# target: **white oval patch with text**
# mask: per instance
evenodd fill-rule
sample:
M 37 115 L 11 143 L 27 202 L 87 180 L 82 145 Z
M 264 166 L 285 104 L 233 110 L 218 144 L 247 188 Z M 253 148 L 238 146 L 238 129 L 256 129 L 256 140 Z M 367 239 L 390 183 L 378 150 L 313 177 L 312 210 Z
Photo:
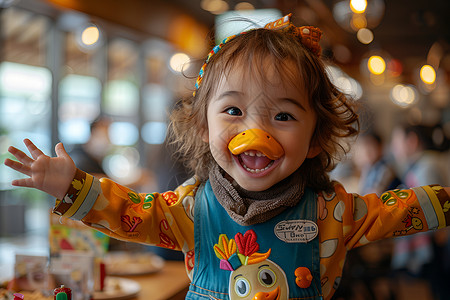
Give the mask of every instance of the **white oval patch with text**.
M 281 240 L 288 243 L 306 243 L 313 240 L 318 234 L 318 228 L 317 224 L 309 220 L 289 220 L 287 221 L 282 221 L 277 224 L 274 229 L 275 235 Z

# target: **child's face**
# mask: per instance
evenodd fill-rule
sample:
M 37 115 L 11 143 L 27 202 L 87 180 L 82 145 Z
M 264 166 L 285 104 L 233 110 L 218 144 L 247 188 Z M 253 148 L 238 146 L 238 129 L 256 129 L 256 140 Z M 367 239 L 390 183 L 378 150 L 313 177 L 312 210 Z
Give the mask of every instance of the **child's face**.
M 208 136 L 203 139 L 209 142 L 211 152 L 213 157 L 220 167 L 244 189 L 252 191 L 263 191 L 289 176 L 300 167 L 306 158 L 315 156 L 320 152 L 319 148 L 311 144 L 312 137 L 316 123 L 316 115 L 310 106 L 304 89 L 282 81 L 269 64 L 265 69 L 268 84 L 264 84 L 255 76 L 247 76 L 239 67 L 231 71 L 228 76 L 222 75 L 215 93 L 209 102 L 207 111 L 208 127 Z M 233 155 L 228 148 L 229 142 L 238 134 L 249 129 L 261 129 L 270 134 L 282 147 L 284 154 L 279 158 L 271 160 L 261 155 L 257 146 L 253 149 L 238 155 Z M 298 82 L 301 87 L 300 76 Z

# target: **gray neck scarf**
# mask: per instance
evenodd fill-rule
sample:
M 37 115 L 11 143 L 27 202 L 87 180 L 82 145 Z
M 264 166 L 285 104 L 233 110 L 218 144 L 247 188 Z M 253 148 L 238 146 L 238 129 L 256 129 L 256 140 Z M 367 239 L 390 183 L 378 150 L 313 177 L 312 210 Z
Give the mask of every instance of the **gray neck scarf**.
M 216 163 L 209 173 L 210 182 L 214 193 L 219 202 L 224 208 L 232 219 L 240 225 L 246 226 L 264 222 L 279 214 L 287 208 L 295 206 L 303 196 L 304 188 L 304 184 L 299 169 L 288 177 L 265 191 L 257 192 L 249 191 L 242 188 L 235 183 L 234 185 L 224 177 L 225 173 Z

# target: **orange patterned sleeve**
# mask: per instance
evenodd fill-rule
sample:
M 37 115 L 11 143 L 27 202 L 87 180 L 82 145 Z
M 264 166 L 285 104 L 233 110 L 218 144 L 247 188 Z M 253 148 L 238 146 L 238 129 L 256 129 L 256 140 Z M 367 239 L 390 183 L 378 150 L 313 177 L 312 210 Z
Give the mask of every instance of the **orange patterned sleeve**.
M 341 185 L 337 185 L 336 190 L 342 215 L 343 240 L 348 250 L 381 239 L 412 234 L 440 228 L 446 227 L 450 220 L 449 205 L 449 196 L 442 187 L 437 185 L 420 187 L 409 189 L 388 191 L 384 193 L 379 197 L 374 194 L 363 196 L 355 194 L 347 194 Z M 336 215 L 340 214 L 336 211 Z
M 374 194 L 363 196 L 346 192 L 342 185 L 336 183 L 333 191 L 329 193 L 323 192 L 318 194 L 318 216 L 320 251 L 320 264 L 322 288 L 325 299 L 330 299 L 341 278 L 347 250 L 381 239 L 412 234 L 444 227 L 450 222 L 450 198 L 443 188 L 439 186 L 429 186 L 419 187 L 407 190 L 399 190 L 387 191 L 379 197 Z
M 162 193 L 137 193 L 109 179 L 103 178 L 99 180 L 84 172 L 78 171 L 66 196 L 63 200 L 58 200 L 54 212 L 73 219 L 80 220 L 84 223 L 112 237 L 123 240 L 154 245 L 171 249 L 187 251 L 194 248 L 194 234 L 193 217 L 194 195 L 199 182 L 196 178 L 191 178 L 175 190 Z

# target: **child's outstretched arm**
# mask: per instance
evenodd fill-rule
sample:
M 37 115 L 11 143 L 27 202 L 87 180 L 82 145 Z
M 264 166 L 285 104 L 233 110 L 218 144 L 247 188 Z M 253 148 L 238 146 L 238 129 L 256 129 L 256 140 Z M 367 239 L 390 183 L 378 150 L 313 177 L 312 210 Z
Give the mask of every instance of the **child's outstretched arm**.
M 76 167 L 74 162 L 65 150 L 63 144 L 59 142 L 55 147 L 55 151 L 58 157 L 50 157 L 46 155 L 28 139 L 24 139 L 24 143 L 31 155 L 30 157 L 19 149 L 11 146 L 8 150 L 18 161 L 7 159 L 4 161 L 5 165 L 19 172 L 30 177 L 27 178 L 14 180 L 11 185 L 39 189 L 58 199 L 62 199 L 67 191 L 76 171 Z
M 53 212 L 64 217 L 81 221 L 85 224 L 116 238 L 129 241 L 155 245 L 172 249 L 189 251 L 194 248 L 193 210 L 195 194 L 200 181 L 193 177 L 174 191 L 168 191 L 164 193 L 137 193 L 107 178 L 98 179 L 76 168 L 75 164 L 60 142 L 55 148 L 56 157 L 47 156 L 27 138 L 24 142 L 31 156 L 14 147 L 9 147 L 8 151 L 18 160 L 5 159 L 5 165 L 19 172 L 28 176 L 28 178 L 15 180 L 11 183 L 15 186 L 36 188 L 57 198 Z

